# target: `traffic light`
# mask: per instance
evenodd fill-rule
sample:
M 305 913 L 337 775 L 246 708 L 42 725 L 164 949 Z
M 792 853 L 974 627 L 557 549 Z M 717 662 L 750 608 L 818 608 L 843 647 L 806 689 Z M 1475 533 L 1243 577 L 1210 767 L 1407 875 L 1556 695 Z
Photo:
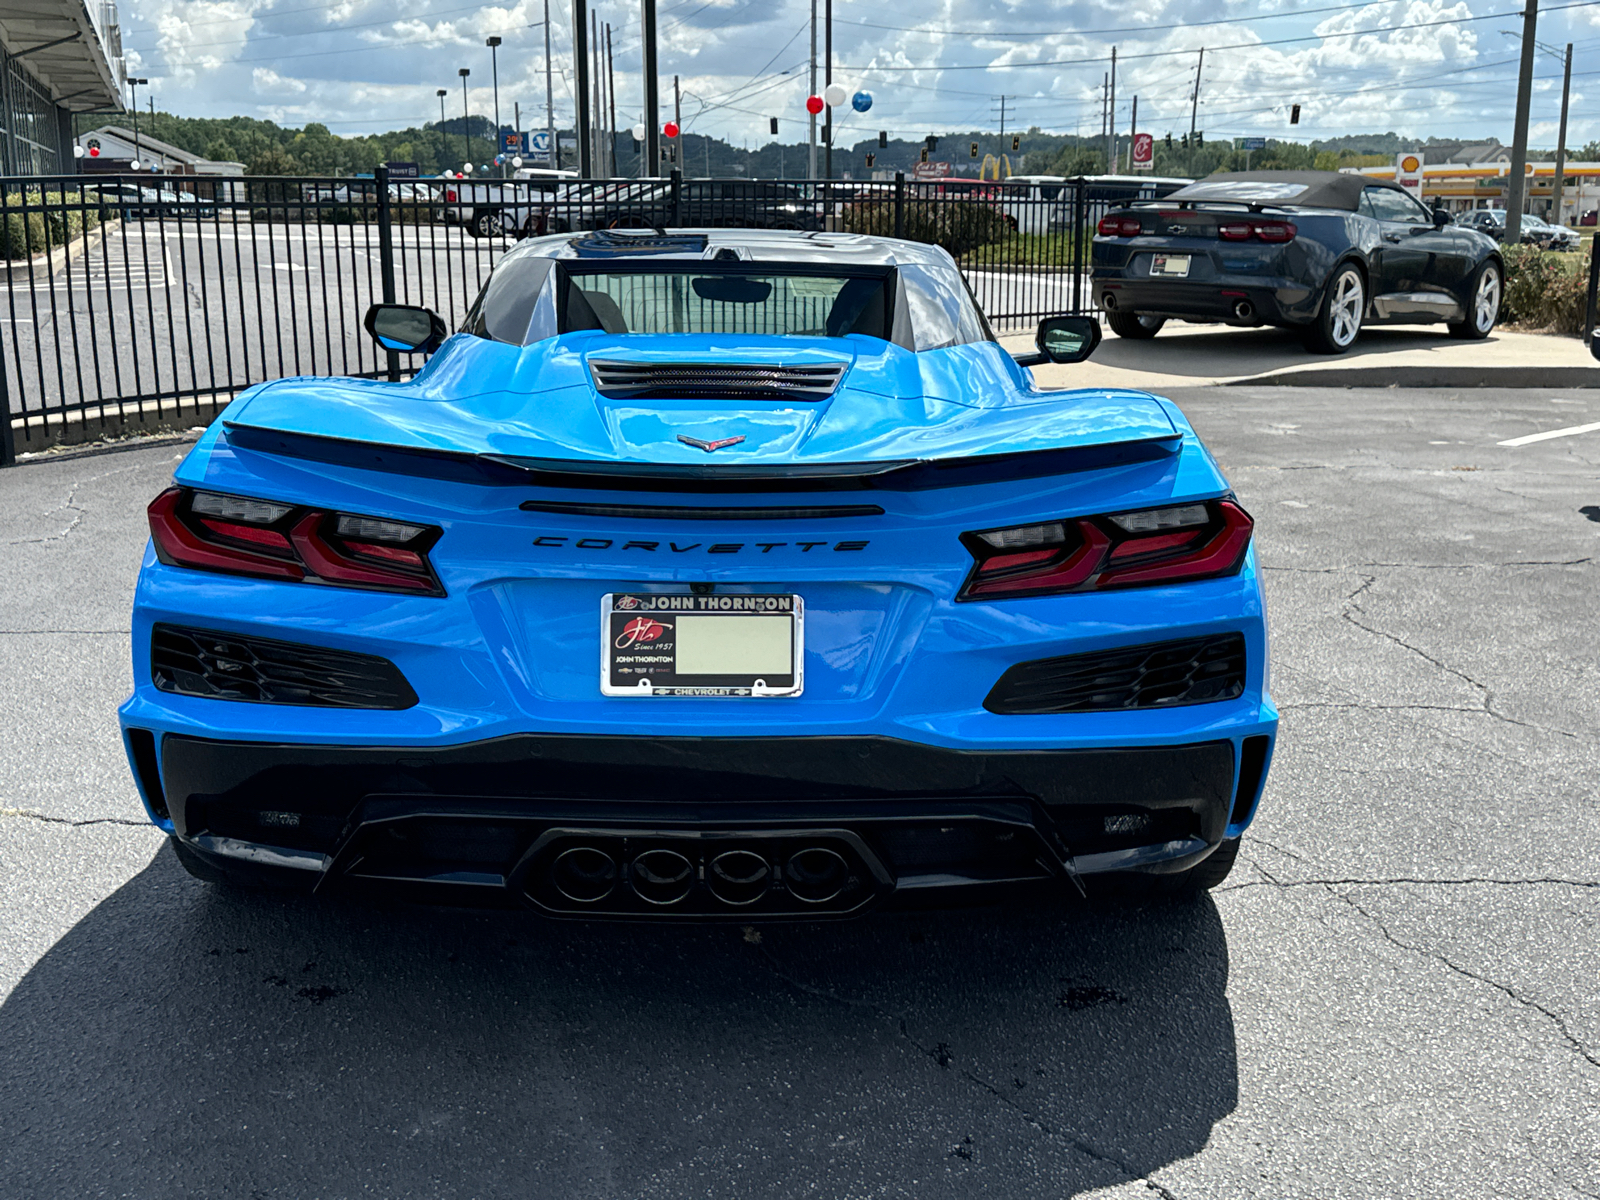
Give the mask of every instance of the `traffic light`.
M 770 120 L 770 131 L 771 135 L 775 136 L 779 134 L 778 122 L 778 118 L 772 117 Z
M 932 135 L 928 135 L 925 140 L 925 146 L 927 150 L 931 152 L 937 150 L 938 140 L 937 136 Z
M 1190 140 L 1188 133 L 1181 134 L 1180 144 L 1183 149 L 1188 150 Z
M 1173 141 L 1172 136 L 1169 131 L 1165 136 L 1165 145 L 1168 150 L 1171 150 L 1173 146 Z
M 920 157 L 919 161 L 926 164 L 929 160 L 929 150 L 925 145 L 920 152 Z
M 969 158 L 976 159 L 979 155 L 979 143 L 975 141 L 970 143 L 969 150 Z
M 1020 135 L 1014 135 L 1012 139 L 1011 146 L 1012 151 L 1015 152 L 1020 151 Z
M 1196 147 L 1204 147 L 1204 142 L 1203 131 L 1196 131 L 1194 135 L 1194 140 Z
M 1301 107 L 1299 104 L 1294 104 L 1291 109 L 1290 124 L 1296 126 L 1299 122 Z
M 887 148 L 888 144 L 888 136 L 887 131 L 880 130 L 878 134 L 878 145 L 880 149 Z
M 875 159 L 875 154 L 869 152 L 865 156 L 865 165 L 867 169 L 871 169 L 874 167 Z

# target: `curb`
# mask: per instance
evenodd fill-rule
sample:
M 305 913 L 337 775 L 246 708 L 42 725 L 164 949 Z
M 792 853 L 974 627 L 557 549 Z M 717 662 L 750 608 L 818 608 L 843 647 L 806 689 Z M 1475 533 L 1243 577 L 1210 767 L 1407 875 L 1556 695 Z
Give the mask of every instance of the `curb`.
M 1215 381 L 1221 386 L 1286 386 L 1352 388 L 1438 387 L 1457 388 L 1600 388 L 1600 362 L 1593 367 L 1564 365 L 1515 367 L 1499 366 L 1477 367 L 1420 365 L 1381 367 L 1309 367 Z

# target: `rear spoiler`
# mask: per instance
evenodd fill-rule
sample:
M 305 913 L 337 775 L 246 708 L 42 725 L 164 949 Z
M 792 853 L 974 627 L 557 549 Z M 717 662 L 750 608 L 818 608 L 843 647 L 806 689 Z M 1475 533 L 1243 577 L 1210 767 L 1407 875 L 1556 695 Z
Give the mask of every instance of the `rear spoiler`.
M 842 463 L 799 463 L 751 465 L 667 464 L 538 458 L 397 447 L 225 422 L 227 442 L 236 448 L 353 468 L 480 485 L 674 493 L 744 493 L 867 490 L 918 491 L 1051 476 L 1111 466 L 1158 460 L 1178 452 L 1182 434 L 1097 445 L 942 459 L 905 459 Z

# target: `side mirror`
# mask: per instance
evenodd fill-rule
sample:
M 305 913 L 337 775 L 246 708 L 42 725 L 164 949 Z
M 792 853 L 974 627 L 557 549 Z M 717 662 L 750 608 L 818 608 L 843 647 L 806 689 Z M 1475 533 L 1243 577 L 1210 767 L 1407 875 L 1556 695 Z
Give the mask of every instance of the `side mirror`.
M 368 333 L 379 346 L 386 350 L 409 353 L 432 353 L 448 335 L 449 331 L 442 319 L 426 307 L 382 303 L 372 305 L 366 314 L 364 325 Z
M 1041 321 L 1036 336 L 1036 347 L 1045 360 L 1054 363 L 1079 363 L 1089 358 L 1101 340 L 1100 324 L 1095 318 L 1086 316 L 1060 316 L 1047 318 Z
M 1443 209 L 1435 209 L 1433 212 L 1433 223 L 1436 228 L 1442 228 L 1454 223 L 1451 214 Z

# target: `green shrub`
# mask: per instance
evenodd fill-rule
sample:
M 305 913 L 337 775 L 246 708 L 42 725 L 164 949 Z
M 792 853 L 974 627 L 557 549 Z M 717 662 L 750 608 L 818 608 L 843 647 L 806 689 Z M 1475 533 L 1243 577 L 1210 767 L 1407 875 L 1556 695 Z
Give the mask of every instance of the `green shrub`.
M 7 194 L 4 204 L 4 218 L 0 225 L 0 258 L 11 260 L 25 259 L 83 236 L 86 231 L 97 228 L 101 220 L 99 211 L 93 207 L 81 207 L 84 198 L 77 192 L 30 192 Z M 20 212 L 25 206 L 33 211 Z
M 959 256 L 975 248 L 1002 240 L 1012 233 L 1011 227 L 1002 211 L 980 201 L 949 200 L 945 201 L 913 201 L 905 203 L 902 237 L 909 240 L 938 245 L 954 256 Z M 848 206 L 844 213 L 845 228 L 850 232 L 880 236 L 895 236 L 894 203 L 887 201 Z
M 1582 255 L 1570 256 L 1577 261 L 1569 265 L 1558 252 L 1545 252 L 1534 246 L 1502 247 L 1506 273 L 1501 320 L 1560 333 L 1581 334 L 1585 312 L 1587 281 L 1587 263 Z

